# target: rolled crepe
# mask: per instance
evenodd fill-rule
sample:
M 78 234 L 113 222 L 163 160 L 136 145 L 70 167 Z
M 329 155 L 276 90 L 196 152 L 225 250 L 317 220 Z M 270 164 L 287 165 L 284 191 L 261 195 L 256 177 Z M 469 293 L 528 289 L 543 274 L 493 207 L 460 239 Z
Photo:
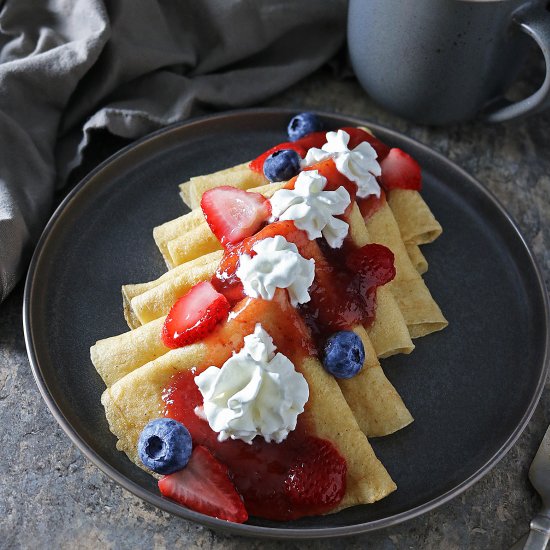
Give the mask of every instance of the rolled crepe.
M 388 284 L 377 288 L 377 308 L 375 321 L 366 329 L 379 358 L 383 358 L 402 353 L 407 354 L 411 353 L 414 347 L 406 321 Z M 352 208 L 349 216 L 350 236 L 355 245 L 359 247 L 374 242 L 365 223 L 357 204 L 355 203 Z
M 167 314 L 176 300 L 184 295 L 195 285 L 199 282 L 212 279 L 216 271 L 222 256 L 222 251 L 209 254 L 177 267 L 165 274 L 155 281 L 138 285 L 124 285 L 122 289 L 125 317 L 130 328 L 135 328 Z
M 133 329 L 158 317 L 167 313 L 172 304 L 192 286 L 212 273 L 212 267 L 218 265 L 223 255 L 221 250 L 205 255 L 187 263 L 181 265 L 167 272 L 157 279 L 146 283 L 131 284 L 123 285 L 122 290 L 124 315 L 129 327 Z M 162 307 L 163 313 L 159 315 L 153 312 Z M 164 284 L 163 288 L 153 291 L 154 288 Z M 150 291 L 146 298 L 141 296 Z M 166 310 L 166 302 L 171 304 Z M 157 299 L 161 300 L 157 305 Z
M 339 386 L 362 431 L 369 437 L 377 437 L 392 434 L 413 422 L 413 418 L 403 402 L 397 391 L 387 378 L 377 358 L 375 350 L 367 333 L 362 326 L 357 326 L 352 330 L 359 335 L 363 343 L 365 351 L 365 360 L 362 370 L 352 379 L 341 379 L 337 381 Z
M 153 235 L 155 242 L 167 264 L 170 270 L 175 265 L 172 261 L 167 246 L 170 241 L 185 233 L 189 232 L 202 225 L 203 219 L 202 213 L 199 208 L 180 217 L 158 226 L 153 229 Z
M 421 250 L 419 246 L 414 244 L 406 244 L 405 246 L 411 262 L 420 275 L 422 275 L 427 272 L 428 268 L 428 263 Z
M 330 441 L 345 459 L 347 466 L 346 493 L 338 509 L 379 500 L 397 488 L 388 473 L 376 457 L 366 437 L 361 431 L 334 378 L 325 371 L 314 357 L 306 357 L 294 366 L 302 373 L 309 385 L 309 399 L 298 421 L 307 426 L 310 434 Z M 137 455 L 137 443 L 141 430 L 149 421 L 162 415 L 163 403 L 161 397 L 162 391 L 169 383 L 172 376 L 176 373 L 188 370 L 198 365 L 204 365 L 212 351 L 204 342 L 171 351 L 122 378 L 103 393 L 102 401 L 111 430 L 118 439 L 117 448 L 127 454 L 129 458 L 139 466 L 143 467 Z M 281 312 L 274 312 L 277 303 L 258 300 L 253 315 L 230 321 L 211 339 L 226 350 L 229 357 L 232 348 L 242 346 L 243 336 L 253 332 L 257 318 L 262 318 L 262 325 L 273 338 L 281 353 L 285 351 L 283 342 L 277 341 L 275 324 L 285 322 L 288 315 L 298 315 L 289 305 L 281 319 Z
M 417 245 L 432 242 L 442 233 L 442 228 L 435 218 L 419 192 L 414 190 L 401 189 L 397 189 L 386 193 L 388 197 L 388 202 L 396 221 L 402 236 L 402 239 L 405 244 Z M 416 258 L 419 262 L 420 272 L 421 274 L 427 270 L 427 264 L 419 249 Z M 374 133 L 367 127 L 362 126 L 361 128 L 374 136 Z M 389 199 L 394 194 L 394 201 Z
M 113 384 L 125 376 L 149 362 L 167 353 L 169 349 L 162 343 L 161 333 L 165 317 L 161 317 L 138 328 L 119 335 L 100 340 L 90 349 L 91 361 L 108 388 Z
M 439 307 L 431 295 L 422 278 L 411 262 L 392 211 L 385 201 L 366 221 L 366 225 L 371 238 L 375 241 L 388 247 L 394 254 L 394 263 L 396 270 L 395 278 L 386 285 L 391 291 L 402 313 L 412 338 L 420 337 L 445 328 L 448 324 Z
M 192 178 L 190 180 L 179 185 L 180 195 L 187 206 L 192 210 L 199 208 L 202 194 L 206 191 L 222 185 L 229 185 L 244 190 L 248 190 L 257 187 L 269 185 L 270 183 L 264 175 L 253 171 L 248 166 L 249 163 L 245 163 L 214 173 Z M 282 181 L 282 186 L 286 183 Z
M 371 342 L 363 327 L 358 326 L 353 329 L 361 337 L 365 351 L 365 360 L 363 368 L 358 375 L 351 380 L 338 380 L 339 386 L 362 431 L 370 437 L 386 436 L 412 423 L 413 418 L 396 390 L 383 372 Z M 109 387 L 149 362 L 170 352 L 160 339 L 164 316 L 137 329 L 99 341 L 91 348 L 91 357 L 93 364 L 108 388 Z
M 201 209 L 197 208 L 189 213 L 167 222 L 160 226 L 154 228 L 153 232 L 155 241 L 169 268 L 173 267 L 192 260 L 210 251 L 218 250 L 222 247 L 206 223 Z M 269 198 L 287 182 L 277 182 L 254 188 L 254 192 L 260 193 Z
M 184 272 L 189 269 L 193 269 L 197 267 L 220 261 L 223 255 L 223 251 L 219 250 L 211 253 L 206 254 L 194 260 L 176 267 L 173 269 L 166 272 L 158 278 L 150 282 L 124 285 L 122 288 L 122 292 L 125 300 L 129 301 L 133 298 L 154 287 L 159 285 L 168 280 Z
M 184 202 L 192 209 L 196 208 L 200 205 L 200 201 L 203 193 L 209 189 L 223 185 L 227 185 L 246 189 L 259 186 L 265 184 L 267 181 L 263 175 L 253 171 L 248 168 L 248 163 L 244 163 L 239 165 L 210 174 L 193 177 L 185 184 L 180 185 L 180 194 Z
M 434 241 L 442 232 L 441 226 L 421 196 L 417 191 L 402 189 L 395 189 L 387 193 L 388 203 L 398 224 L 402 239 L 407 244 L 413 244 L 417 245 L 426 244 Z
M 218 240 L 207 225 L 202 224 L 185 234 L 168 242 L 167 246 L 168 250 L 168 254 L 165 260 L 169 269 L 181 264 L 192 260 L 208 253 L 222 248 Z

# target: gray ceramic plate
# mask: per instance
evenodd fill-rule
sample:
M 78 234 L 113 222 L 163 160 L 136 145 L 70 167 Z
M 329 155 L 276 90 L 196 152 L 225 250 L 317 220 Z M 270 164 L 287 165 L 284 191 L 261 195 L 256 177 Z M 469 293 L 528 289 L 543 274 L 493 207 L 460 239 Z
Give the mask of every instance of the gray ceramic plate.
M 160 497 L 154 480 L 117 451 L 99 400 L 104 387 L 89 359 L 89 348 L 96 340 L 128 330 L 122 316 L 120 288 L 123 283 L 148 281 L 157 277 L 166 269 L 152 239 L 152 228 L 185 212 L 176 185 L 194 175 L 212 172 L 247 160 L 285 138 L 285 129 L 292 112 L 256 110 L 225 114 L 186 123 L 158 132 L 123 150 L 94 171 L 70 193 L 49 222 L 34 255 L 26 283 L 24 313 L 27 348 L 39 388 L 50 409 L 72 440 L 96 465 L 125 488 L 158 507 L 189 520 L 234 533 L 270 537 L 326 537 L 360 533 L 404 521 L 440 505 L 472 485 L 504 456 L 526 425 L 541 393 L 547 369 L 548 304 L 540 275 L 521 235 L 504 210 L 478 182 L 440 155 L 409 138 L 361 120 L 332 115 L 323 115 L 328 127 L 368 124 L 383 140 L 411 152 L 423 166 L 426 200 L 444 227 L 444 236 L 424 249 L 430 264 L 426 282 L 451 324 L 445 331 L 420 339 L 413 355 L 383 361 L 383 366 L 417 421 L 393 436 L 373 441 L 374 449 L 398 485 L 398 490 L 378 504 L 351 508 L 336 514 L 281 524 L 253 518 L 245 525 L 229 524 L 188 510 Z

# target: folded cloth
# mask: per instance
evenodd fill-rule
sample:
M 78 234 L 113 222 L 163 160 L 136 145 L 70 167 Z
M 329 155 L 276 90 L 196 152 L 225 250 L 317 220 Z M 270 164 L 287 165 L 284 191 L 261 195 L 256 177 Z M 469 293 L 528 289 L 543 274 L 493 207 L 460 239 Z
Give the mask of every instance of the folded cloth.
M 166 125 L 212 109 L 229 109 L 253 104 L 281 91 L 312 72 L 333 57 L 343 43 L 345 32 L 346 0 L 254 0 L 51 0 L 41 3 L 34 0 L 8 0 L 0 4 L 0 299 L 4 299 L 22 274 L 30 252 L 51 212 L 55 188 L 64 186 L 70 172 L 81 163 L 84 150 L 94 141 L 95 130 L 102 129 L 120 137 L 134 139 Z

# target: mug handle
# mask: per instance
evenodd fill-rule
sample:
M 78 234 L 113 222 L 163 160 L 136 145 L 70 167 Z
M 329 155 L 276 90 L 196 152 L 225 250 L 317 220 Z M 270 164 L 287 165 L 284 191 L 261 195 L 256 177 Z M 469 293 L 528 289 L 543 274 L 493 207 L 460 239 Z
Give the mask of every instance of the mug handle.
M 544 82 L 538 90 L 530 96 L 518 102 L 510 102 L 505 106 L 485 113 L 482 118 L 489 122 L 500 122 L 532 114 L 550 107 L 550 13 L 544 8 L 540 5 L 518 10 L 513 17 L 513 22 L 519 26 L 520 30 L 532 38 L 538 45 L 543 52 L 546 68 L 546 74 Z

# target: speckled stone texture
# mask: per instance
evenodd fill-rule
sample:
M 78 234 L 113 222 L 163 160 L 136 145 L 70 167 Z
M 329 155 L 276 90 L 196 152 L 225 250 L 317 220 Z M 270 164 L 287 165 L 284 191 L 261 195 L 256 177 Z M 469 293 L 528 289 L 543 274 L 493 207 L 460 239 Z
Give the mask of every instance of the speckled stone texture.
M 158 511 L 122 489 L 83 457 L 60 428 L 42 400 L 33 380 L 25 349 L 22 328 L 22 284 L 0 307 L 0 422 L 3 427 L 0 451 L 0 548 L 157 548 L 174 547 L 192 549 L 315 549 L 342 548 L 353 550 L 366 548 L 395 549 L 493 549 L 506 548 L 527 531 L 529 522 L 540 503 L 527 478 L 528 468 L 550 419 L 549 393 L 547 388 L 530 424 L 507 456 L 483 479 L 459 497 L 435 511 L 401 525 L 371 534 L 340 540 L 288 542 L 266 541 L 225 536 Z M 411 124 L 381 110 L 372 103 L 353 79 L 339 80 L 326 68 L 264 105 L 323 110 L 366 118 L 402 132 L 426 144 L 449 158 L 482 182 L 500 199 L 517 222 L 539 262 L 548 286 L 550 282 L 550 112 L 520 121 L 493 126 L 477 122 L 436 129 Z M 540 78 L 543 69 L 537 65 L 531 76 L 532 83 Z

